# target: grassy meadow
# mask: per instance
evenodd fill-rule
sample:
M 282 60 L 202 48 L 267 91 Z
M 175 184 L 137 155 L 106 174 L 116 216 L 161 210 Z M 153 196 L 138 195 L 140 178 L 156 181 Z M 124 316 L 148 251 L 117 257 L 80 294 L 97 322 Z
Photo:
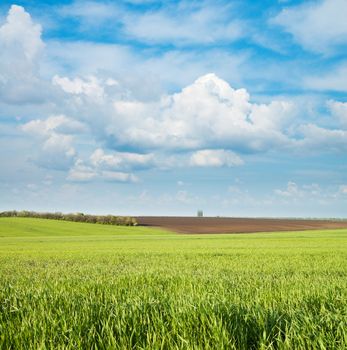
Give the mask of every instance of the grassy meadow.
M 182 235 L 151 228 L 110 226 L 27 218 L 0 218 L 0 349 L 227 349 L 347 349 L 347 230 L 229 235 Z

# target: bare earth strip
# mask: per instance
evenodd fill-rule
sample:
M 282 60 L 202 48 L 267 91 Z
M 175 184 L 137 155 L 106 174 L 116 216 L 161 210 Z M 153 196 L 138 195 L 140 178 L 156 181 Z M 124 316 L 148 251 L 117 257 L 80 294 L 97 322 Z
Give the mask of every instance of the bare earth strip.
M 347 228 L 347 220 L 331 220 L 285 219 L 251 218 L 239 218 L 205 217 L 151 217 L 136 217 L 139 225 L 163 228 L 180 233 L 196 233 L 200 234 L 207 233 L 242 233 L 261 232 L 284 231 L 296 231 L 318 229 L 330 229 Z

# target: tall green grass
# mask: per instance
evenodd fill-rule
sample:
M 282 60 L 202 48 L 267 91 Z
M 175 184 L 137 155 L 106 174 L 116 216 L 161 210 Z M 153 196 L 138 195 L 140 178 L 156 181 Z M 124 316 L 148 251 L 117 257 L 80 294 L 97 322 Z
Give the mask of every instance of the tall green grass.
M 22 218 L 1 218 L 0 223 L 0 349 L 272 349 L 347 349 L 347 230 L 237 235 L 178 235 L 155 229 L 136 227 L 99 226 L 88 224 Z

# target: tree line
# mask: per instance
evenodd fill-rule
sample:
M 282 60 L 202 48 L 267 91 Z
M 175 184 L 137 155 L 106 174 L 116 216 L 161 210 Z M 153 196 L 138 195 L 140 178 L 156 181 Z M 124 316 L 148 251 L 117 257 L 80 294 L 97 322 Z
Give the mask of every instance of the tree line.
M 32 211 L 19 211 L 13 210 L 11 211 L 6 211 L 0 212 L 0 217 L 26 217 L 35 218 L 50 219 L 67 221 L 91 223 L 111 225 L 134 226 L 138 224 L 135 218 L 127 216 L 101 215 L 93 215 L 81 213 L 70 213 L 66 214 L 59 212 L 52 213 L 46 212 L 41 213 Z

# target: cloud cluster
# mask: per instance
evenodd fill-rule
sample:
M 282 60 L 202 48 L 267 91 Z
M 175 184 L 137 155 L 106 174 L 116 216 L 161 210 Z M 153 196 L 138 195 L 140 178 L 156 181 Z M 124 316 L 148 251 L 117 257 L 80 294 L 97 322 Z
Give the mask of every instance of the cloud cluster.
M 330 203 L 332 199 L 344 199 L 344 197 L 347 193 L 347 185 L 331 186 L 323 188 L 319 185 L 315 183 L 308 184 L 304 185 L 300 185 L 293 181 L 289 181 L 284 189 L 275 189 L 274 192 L 275 198 L 279 199 L 284 202 L 289 203 L 298 203 L 304 201 L 315 201 L 321 204 L 326 204 Z
M 179 91 L 153 99 L 139 98 L 120 81 L 106 71 L 101 72 L 97 68 L 94 73 L 76 76 L 53 74 L 46 80 L 39 75 L 40 56 L 45 48 L 41 38 L 41 27 L 33 22 L 30 16 L 22 7 L 13 5 L 10 10 L 5 23 L 0 28 L 0 87 L 4 92 L 0 98 L 9 103 L 39 103 L 43 98 L 53 111 L 46 118 L 38 117 L 23 123 L 21 130 L 32 137 L 38 149 L 36 163 L 47 168 L 69 170 L 68 179 L 76 181 L 88 181 L 98 179 L 114 181 L 138 181 L 133 172 L 154 167 L 166 168 L 175 166 L 208 167 L 229 167 L 242 165 L 248 154 L 267 152 L 284 152 L 320 149 L 329 152 L 340 152 L 347 149 L 346 103 L 335 101 L 327 103 L 332 118 L 338 119 L 340 127 L 328 128 L 312 123 L 305 123 L 298 116 L 299 112 L 294 102 L 287 99 L 273 99 L 266 103 L 255 103 L 246 89 L 233 87 L 226 81 L 212 73 L 202 75 Z M 212 18 L 201 9 L 192 8 L 197 22 L 206 25 Z M 119 51 L 109 48 L 101 54 L 110 66 Z M 66 55 L 72 55 L 77 54 L 67 51 Z M 102 16 L 105 9 L 99 8 Z
M 201 4 L 197 2 L 182 2 L 177 5 L 168 6 L 167 8 L 124 17 L 123 22 L 125 34 L 138 40 L 150 43 L 168 43 L 176 45 L 184 45 L 209 44 L 217 42 L 232 42 L 242 37 L 243 24 L 239 21 L 231 19 L 229 15 L 230 9 L 230 5 L 218 6 L 206 6 L 203 1 Z
M 181 46 L 202 44 L 203 45 L 218 42 L 232 42 L 243 36 L 243 22 L 232 18 L 235 17 L 236 10 L 229 4 L 220 2 L 217 7 L 213 2 L 205 1 L 201 2 L 189 1 L 169 2 L 166 6 L 162 6 L 148 9 L 144 8 L 142 12 L 136 11 L 128 13 L 121 4 L 119 4 L 109 2 L 105 3 L 93 1 L 75 1 L 74 3 L 62 7 L 59 11 L 60 16 L 79 18 L 80 22 L 81 30 L 87 31 L 93 28 L 115 26 L 119 26 L 123 36 L 145 43 L 166 44 Z

